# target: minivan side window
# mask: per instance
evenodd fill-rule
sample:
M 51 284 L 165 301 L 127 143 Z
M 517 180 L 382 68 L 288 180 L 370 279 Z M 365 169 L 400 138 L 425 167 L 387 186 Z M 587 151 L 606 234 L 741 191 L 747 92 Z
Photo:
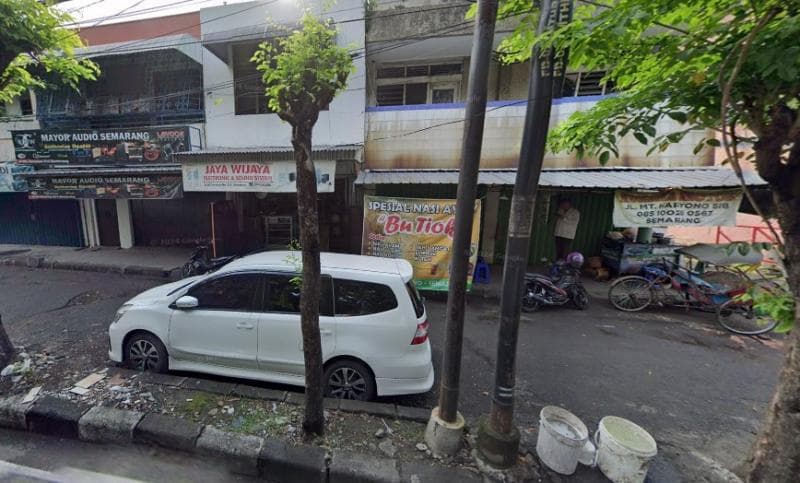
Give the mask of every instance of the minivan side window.
M 259 275 L 255 274 L 234 274 L 215 278 L 191 288 L 187 294 L 198 299 L 198 309 L 248 311 L 252 310 L 256 293 L 258 289 Z
M 291 280 L 297 275 L 283 274 L 267 274 L 265 277 L 265 300 L 263 306 L 263 311 L 281 313 L 289 313 L 300 314 L 300 298 L 301 286 Z M 321 275 L 320 312 L 320 316 L 331 316 L 333 312 L 332 307 L 331 280 L 329 276 Z
M 392 310 L 399 305 L 392 289 L 386 285 L 375 283 L 342 279 L 334 278 L 333 282 L 334 290 L 335 316 L 355 316 L 373 314 Z
M 424 302 L 418 291 L 415 286 L 413 280 L 410 280 L 406 285 L 407 290 L 411 299 L 415 312 L 417 318 L 421 318 L 425 311 Z

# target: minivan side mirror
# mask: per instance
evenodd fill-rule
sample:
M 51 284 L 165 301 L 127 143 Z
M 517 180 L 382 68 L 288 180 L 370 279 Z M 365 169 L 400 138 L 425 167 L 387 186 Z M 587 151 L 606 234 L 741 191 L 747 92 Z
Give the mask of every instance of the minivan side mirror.
M 175 308 L 183 310 L 195 308 L 199 305 L 198 299 L 191 296 L 185 295 L 175 300 Z

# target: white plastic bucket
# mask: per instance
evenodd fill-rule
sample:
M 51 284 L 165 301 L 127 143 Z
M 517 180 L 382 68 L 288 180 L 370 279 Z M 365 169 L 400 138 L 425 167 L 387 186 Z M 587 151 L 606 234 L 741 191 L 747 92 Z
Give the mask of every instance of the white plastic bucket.
M 560 474 L 569 475 L 575 472 L 579 457 L 588 438 L 588 431 L 585 425 L 578 417 L 566 410 L 555 406 L 546 406 L 540 411 L 539 429 L 536 450 L 541 461 L 552 470 Z
M 606 477 L 615 483 L 642 483 L 645 479 L 650 461 L 657 453 L 657 444 L 651 435 L 645 430 L 631 421 L 615 416 L 607 416 L 601 419 L 595 437 L 595 443 L 597 447 L 597 465 Z

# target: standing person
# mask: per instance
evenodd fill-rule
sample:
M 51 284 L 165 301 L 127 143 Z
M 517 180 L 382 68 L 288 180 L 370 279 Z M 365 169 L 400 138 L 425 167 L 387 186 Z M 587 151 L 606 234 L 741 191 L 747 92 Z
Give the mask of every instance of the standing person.
M 572 206 L 571 201 L 567 198 L 561 198 L 558 203 L 556 215 L 556 220 L 554 234 L 556 260 L 564 260 L 570 251 L 573 240 L 575 236 L 580 218 L 580 212 Z

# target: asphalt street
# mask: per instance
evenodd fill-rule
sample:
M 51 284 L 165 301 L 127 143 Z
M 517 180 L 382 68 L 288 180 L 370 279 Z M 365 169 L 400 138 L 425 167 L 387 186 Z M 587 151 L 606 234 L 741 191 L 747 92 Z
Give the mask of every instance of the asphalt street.
M 604 415 L 617 415 L 633 420 L 651 432 L 659 443 L 659 455 L 651 471 L 651 481 L 697 480 L 724 481 L 744 460 L 774 388 L 783 354 L 780 335 L 763 340 L 733 336 L 716 328 L 712 315 L 663 309 L 628 315 L 614 310 L 603 298 L 604 286 L 590 286 L 592 305 L 584 312 L 565 307 L 524 315 L 520 328 L 517 369 L 516 420 L 527 446 L 534 447 L 539 411 L 543 405 L 556 404 L 575 412 L 592 431 Z M 106 365 L 107 326 L 116 308 L 128 298 L 160 281 L 102 273 L 35 270 L 0 266 L 0 313 L 12 339 L 32 350 L 68 355 L 68 366 L 78 373 Z M 498 302 L 472 298 L 468 304 L 465 326 L 461 384 L 460 410 L 471 421 L 489 410 L 494 367 Z M 444 298 L 430 296 L 427 302 L 436 368 L 440 366 L 444 336 Z M 436 404 L 436 388 L 429 394 L 391 399 L 398 403 L 431 407 Z M 593 479 L 597 473 L 584 469 L 582 481 Z

